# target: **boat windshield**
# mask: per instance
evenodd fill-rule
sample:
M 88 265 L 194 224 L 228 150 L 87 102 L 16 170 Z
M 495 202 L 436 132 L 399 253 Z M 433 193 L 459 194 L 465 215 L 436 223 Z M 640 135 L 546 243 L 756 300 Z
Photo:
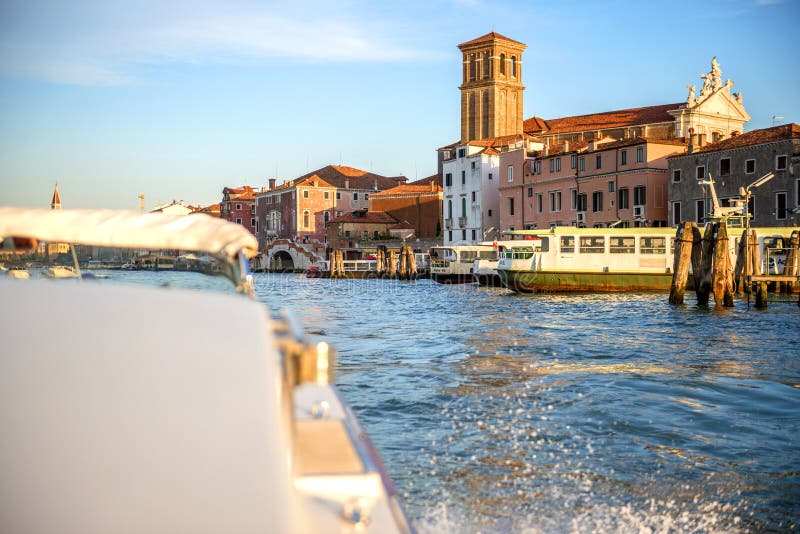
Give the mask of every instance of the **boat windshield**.
M 503 258 L 515 260 L 516 259 L 529 259 L 534 256 L 534 251 L 533 247 L 515 247 L 513 248 L 509 248 L 504 251 L 502 255 Z

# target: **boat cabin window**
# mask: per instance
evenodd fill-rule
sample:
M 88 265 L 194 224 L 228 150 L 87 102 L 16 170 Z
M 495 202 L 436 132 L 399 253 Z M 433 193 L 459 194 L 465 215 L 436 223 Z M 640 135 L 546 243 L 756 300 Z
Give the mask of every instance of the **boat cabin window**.
M 561 253 L 575 253 L 575 236 L 561 236 L 560 241 L 560 249 Z
M 491 250 L 489 251 L 480 251 L 479 254 L 479 259 L 484 260 L 497 261 L 498 257 L 497 252 L 496 250 Z
M 460 263 L 473 263 L 478 256 L 478 252 L 473 250 L 469 250 L 460 252 Z
M 620 237 L 614 236 L 610 238 L 610 253 L 614 254 L 617 253 L 622 253 L 631 254 L 635 253 L 635 237 Z
M 533 256 L 534 252 L 534 247 L 516 247 L 508 249 L 503 255 L 505 259 L 529 259 Z
M 666 254 L 666 238 L 662 237 L 642 237 L 640 241 L 640 254 Z
M 432 248 L 430 252 L 431 258 L 434 259 L 450 261 L 456 261 L 456 254 L 453 249 L 441 248 Z
M 580 253 L 605 253 L 605 236 L 580 236 Z

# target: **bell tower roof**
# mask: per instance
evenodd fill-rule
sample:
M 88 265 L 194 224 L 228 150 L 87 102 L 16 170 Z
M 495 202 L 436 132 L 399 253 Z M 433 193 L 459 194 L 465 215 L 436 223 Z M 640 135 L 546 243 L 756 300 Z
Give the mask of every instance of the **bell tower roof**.
M 502 40 L 522 46 L 525 49 L 526 45 L 518 41 L 511 39 L 493 31 L 480 37 L 465 42 L 458 45 L 459 48 L 466 47 L 471 45 L 487 43 L 496 40 Z
M 60 194 L 56 183 L 54 190 L 52 199 L 51 204 L 51 209 L 58 210 L 56 209 L 61 209 L 61 203 Z

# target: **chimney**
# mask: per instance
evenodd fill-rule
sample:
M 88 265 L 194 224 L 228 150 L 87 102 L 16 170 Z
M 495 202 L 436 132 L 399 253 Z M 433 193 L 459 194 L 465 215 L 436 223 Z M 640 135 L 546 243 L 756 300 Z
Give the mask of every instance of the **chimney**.
M 271 178 L 268 180 L 269 184 L 269 190 L 271 190 L 275 189 L 276 185 L 276 180 L 275 178 Z
M 702 147 L 706 144 L 706 134 L 699 134 L 698 137 L 698 144 L 701 148 Z
M 344 183 L 344 187 L 345 189 L 349 189 L 349 179 L 345 179 Z
M 430 188 L 431 192 L 436 192 L 437 190 L 437 185 L 435 181 L 431 180 L 430 183 Z
M 566 140 L 564 142 L 564 153 L 570 152 L 569 151 L 569 142 L 570 141 Z

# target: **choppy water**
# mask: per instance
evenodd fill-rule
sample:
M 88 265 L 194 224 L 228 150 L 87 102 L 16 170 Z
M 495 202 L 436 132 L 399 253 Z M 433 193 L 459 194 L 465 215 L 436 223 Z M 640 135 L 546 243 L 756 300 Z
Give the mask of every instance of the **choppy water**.
M 401 495 L 414 526 L 421 533 L 520 532 L 792 532 L 800 529 L 800 309 L 794 303 L 772 303 L 767 311 L 748 310 L 742 301 L 729 310 L 699 309 L 689 297 L 685 307 L 670 307 L 665 293 L 605 295 L 516 295 L 505 290 L 383 280 L 335 281 L 292 275 L 256 274 L 258 296 L 272 308 L 288 308 L 296 314 L 313 337 L 334 344 L 340 357 L 337 382 L 379 451 Z M 116 273 L 111 275 L 140 283 L 183 282 L 184 273 Z
M 685 307 L 669 307 L 666 294 L 578 295 L 516 295 L 506 291 L 468 286 L 441 286 L 425 279 L 414 283 L 378 280 L 340 281 L 267 274 L 256 275 L 258 293 L 271 306 L 293 309 L 313 335 L 335 345 L 339 352 L 339 386 L 375 443 L 402 496 L 413 523 L 420 532 L 757 531 L 791 531 L 800 528 L 800 314 L 796 303 L 772 304 L 767 311 L 748 310 L 743 302 L 728 310 L 698 309 L 690 299 Z

